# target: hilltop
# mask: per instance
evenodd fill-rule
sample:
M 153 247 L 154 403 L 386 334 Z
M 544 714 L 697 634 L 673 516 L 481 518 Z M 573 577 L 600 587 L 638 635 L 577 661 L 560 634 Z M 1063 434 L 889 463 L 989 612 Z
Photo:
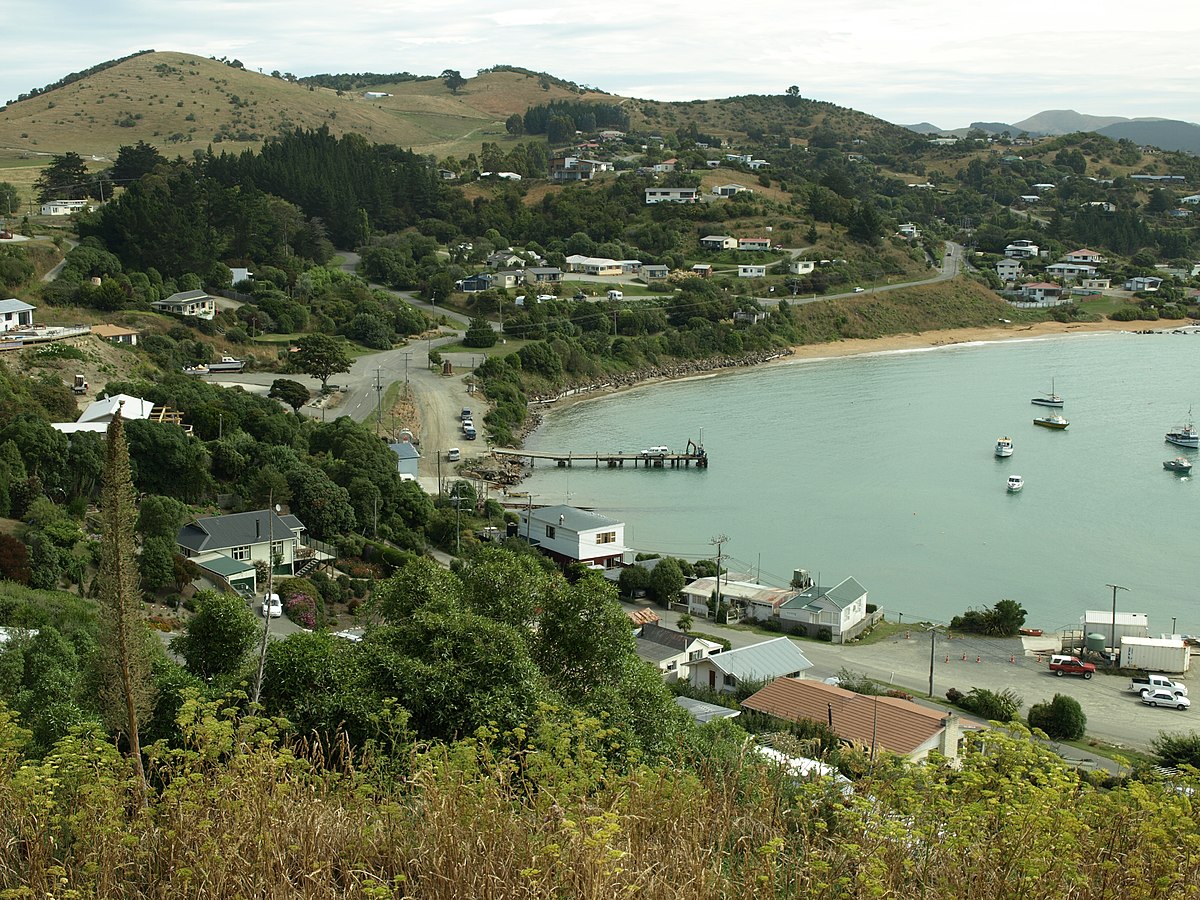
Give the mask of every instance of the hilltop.
M 173 156 L 214 145 L 218 149 L 259 148 L 264 140 L 291 129 L 327 126 L 333 134 L 358 133 L 375 143 L 389 143 L 436 155 L 477 153 L 483 141 L 505 134 L 504 118 L 536 104 L 564 98 L 592 99 L 593 93 L 535 73 L 501 67 L 468 80 L 455 94 L 438 77 L 371 85 L 369 91 L 387 96 L 367 98 L 367 90 L 343 91 L 276 74 L 269 75 L 187 53 L 151 51 L 10 104 L 0 111 L 0 147 L 39 153 L 61 153 L 71 150 L 86 156 L 114 158 L 119 147 L 142 140 Z
M 618 97 L 540 73 L 501 65 L 468 79 L 453 93 L 441 77 L 402 75 L 392 83 L 373 75 L 314 76 L 298 79 L 289 74 L 257 72 L 223 61 L 177 52 L 150 51 L 92 69 L 85 77 L 70 76 L 0 110 L 0 147 L 22 152 L 51 154 L 72 151 L 88 156 L 113 159 L 119 147 L 145 141 L 170 156 L 206 149 L 258 149 L 264 140 L 293 129 L 327 126 L 333 134 L 359 133 L 373 143 L 388 143 L 441 157 L 478 153 L 484 141 L 509 141 L 504 120 L 533 106 L 564 99 L 614 103 L 629 109 L 633 129 L 652 132 L 689 129 L 723 138 L 771 135 L 805 138 L 824 129 L 861 138 L 913 136 L 902 128 L 848 108 L 795 96 L 750 96 L 687 102 L 666 102 Z

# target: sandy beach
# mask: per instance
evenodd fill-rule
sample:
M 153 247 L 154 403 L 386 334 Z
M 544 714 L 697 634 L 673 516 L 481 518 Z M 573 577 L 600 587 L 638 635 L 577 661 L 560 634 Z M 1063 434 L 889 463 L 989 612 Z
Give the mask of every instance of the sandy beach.
M 874 339 L 858 339 L 792 346 L 790 354 L 763 365 L 772 366 L 793 364 L 797 362 L 912 350 L 922 350 L 972 343 L 1026 340 L 1083 334 L 1130 331 L 1129 323 L 1103 320 L 1090 323 L 1063 323 L 1050 321 L 1030 324 L 999 324 L 987 328 L 971 327 L 892 335 Z M 538 404 L 534 410 L 539 417 L 538 425 L 549 415 L 580 403 L 605 399 L 637 387 L 664 381 L 681 381 L 743 375 L 761 366 L 750 366 L 723 369 L 671 378 L 650 378 L 631 385 L 568 396 L 550 403 Z M 537 425 L 525 435 L 536 430 Z

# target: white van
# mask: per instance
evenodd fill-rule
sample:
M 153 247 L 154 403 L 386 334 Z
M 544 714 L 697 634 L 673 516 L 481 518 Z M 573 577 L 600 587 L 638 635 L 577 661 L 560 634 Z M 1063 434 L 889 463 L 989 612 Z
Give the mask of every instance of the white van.
M 643 451 L 643 456 L 656 457 L 660 457 L 668 455 L 670 451 L 667 446 L 655 446 Z
M 623 300 L 623 291 L 612 289 L 607 292 L 607 298 L 610 300 Z
M 449 449 L 447 452 L 447 460 L 451 462 L 455 462 L 460 460 L 461 456 L 460 448 L 455 447 Z

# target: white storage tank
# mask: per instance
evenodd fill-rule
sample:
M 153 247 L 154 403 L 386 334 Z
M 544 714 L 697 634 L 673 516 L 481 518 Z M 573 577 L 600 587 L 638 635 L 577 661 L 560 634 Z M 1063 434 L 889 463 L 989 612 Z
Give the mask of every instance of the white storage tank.
M 1122 636 L 1121 641 L 1121 667 L 1126 668 L 1165 673 L 1184 673 L 1190 669 L 1191 649 L 1181 638 L 1157 638 Z

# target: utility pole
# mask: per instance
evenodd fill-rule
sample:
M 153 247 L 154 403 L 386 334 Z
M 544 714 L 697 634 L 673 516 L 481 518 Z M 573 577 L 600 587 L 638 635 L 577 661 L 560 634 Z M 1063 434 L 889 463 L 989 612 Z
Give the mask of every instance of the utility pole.
M 261 639 L 259 658 L 252 696 L 252 704 L 257 706 L 260 700 L 269 633 L 272 605 L 273 574 L 275 565 L 275 557 L 273 535 L 273 524 L 276 513 L 281 507 L 273 503 L 273 491 L 269 496 L 268 511 L 268 565 L 267 588 L 264 600 L 264 626 Z
M 723 544 L 729 540 L 727 536 L 722 533 L 710 539 L 709 543 L 717 547 L 716 598 L 713 613 L 713 621 L 716 622 L 721 603 L 721 565 Z
M 403 353 L 405 364 L 405 385 L 409 384 L 409 372 L 408 370 L 409 360 L 412 354 L 410 351 Z
M 1110 658 L 1110 664 L 1116 666 L 1120 656 L 1115 637 L 1116 623 L 1117 590 L 1129 591 L 1129 588 L 1115 584 L 1107 584 L 1106 586 L 1112 589 L 1112 615 L 1110 635 L 1111 647 L 1114 656 Z
M 931 639 L 930 658 L 929 685 L 929 696 L 931 699 L 934 695 L 934 675 L 935 647 L 936 629 L 931 627 L 930 630 Z

